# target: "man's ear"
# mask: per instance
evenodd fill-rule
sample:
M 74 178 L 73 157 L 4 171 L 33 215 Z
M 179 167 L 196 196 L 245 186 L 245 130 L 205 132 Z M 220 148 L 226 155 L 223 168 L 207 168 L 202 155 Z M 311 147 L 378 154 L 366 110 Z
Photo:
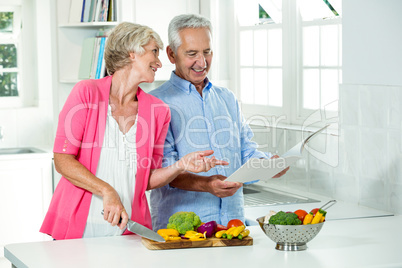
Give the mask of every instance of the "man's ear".
M 167 55 L 169 59 L 172 64 L 175 64 L 176 60 L 175 58 L 176 56 L 174 52 L 169 45 L 168 47 L 167 45 L 166 49 Z
M 130 52 L 129 55 L 130 59 L 133 60 L 135 59 L 135 53 L 134 52 Z

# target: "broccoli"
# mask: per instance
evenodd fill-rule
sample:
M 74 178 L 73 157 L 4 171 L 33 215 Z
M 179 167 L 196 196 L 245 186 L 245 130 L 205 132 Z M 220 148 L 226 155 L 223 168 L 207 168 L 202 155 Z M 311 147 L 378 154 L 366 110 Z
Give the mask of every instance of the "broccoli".
M 303 223 L 298 219 L 298 216 L 294 213 L 286 213 L 282 211 L 280 211 L 274 215 L 270 217 L 269 222 L 269 224 L 282 225 L 299 225 Z
M 180 234 L 184 234 L 188 231 L 192 231 L 197 228 L 201 225 L 201 221 L 198 215 L 197 215 L 193 212 L 176 212 L 176 213 L 172 215 L 169 219 L 169 223 L 167 224 L 167 228 L 169 229 L 173 229 L 177 230 Z

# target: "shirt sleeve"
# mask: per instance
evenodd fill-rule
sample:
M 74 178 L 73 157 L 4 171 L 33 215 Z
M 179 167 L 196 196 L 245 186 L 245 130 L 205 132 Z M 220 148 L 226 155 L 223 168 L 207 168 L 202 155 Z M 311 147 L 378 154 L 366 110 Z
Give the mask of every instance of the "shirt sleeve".
M 178 153 L 175 144 L 175 142 L 172 130 L 171 125 L 169 125 L 164 145 L 164 154 L 163 158 L 162 167 L 166 167 L 172 165 L 177 161 L 179 160 L 178 157 Z
M 171 126 L 170 124 L 168 130 L 166 137 L 164 147 L 164 154 L 162 163 L 162 167 L 166 167 L 172 165 L 179 160 L 178 153 L 175 144 L 175 142 Z M 168 183 L 165 187 L 168 189 L 175 189 L 175 187 L 174 187 L 169 184 Z
M 170 111 L 168 107 L 167 107 L 164 120 L 163 125 L 159 134 L 156 138 L 155 143 L 155 147 L 153 151 L 153 159 L 151 167 L 151 169 L 156 169 L 160 168 L 163 163 L 164 147 L 166 134 L 168 133 L 169 126 L 171 118 Z
M 258 150 L 258 145 L 256 142 L 252 141 L 252 139 L 254 135 L 251 129 L 247 123 L 241 111 L 240 106 L 237 100 L 236 101 L 236 105 L 237 111 L 240 130 L 240 140 L 242 160 L 242 164 L 246 163 L 250 158 L 270 158 L 274 155 L 271 153 L 266 153 Z
M 76 84 L 67 99 L 59 115 L 58 125 L 56 133 L 55 141 L 53 151 L 56 153 L 61 153 L 68 154 L 77 155 L 79 150 L 81 146 L 83 136 L 85 129 L 85 124 L 87 116 L 88 106 L 82 99 L 81 93 L 83 86 L 80 82 Z

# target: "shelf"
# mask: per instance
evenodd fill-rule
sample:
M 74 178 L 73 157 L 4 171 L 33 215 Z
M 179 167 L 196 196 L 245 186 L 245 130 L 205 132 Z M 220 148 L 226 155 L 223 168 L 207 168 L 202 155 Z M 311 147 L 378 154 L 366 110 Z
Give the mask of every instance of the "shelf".
M 79 82 L 80 80 L 81 82 L 81 79 L 77 79 L 71 78 L 72 79 L 66 78 L 68 79 L 60 79 L 59 81 L 60 83 L 71 84 L 75 84 Z
M 92 27 L 111 27 L 115 26 L 119 24 L 119 22 L 81 22 L 79 23 L 72 23 L 60 24 L 59 27 L 62 28 L 70 28 L 83 27 L 83 28 L 87 27 L 91 28 Z

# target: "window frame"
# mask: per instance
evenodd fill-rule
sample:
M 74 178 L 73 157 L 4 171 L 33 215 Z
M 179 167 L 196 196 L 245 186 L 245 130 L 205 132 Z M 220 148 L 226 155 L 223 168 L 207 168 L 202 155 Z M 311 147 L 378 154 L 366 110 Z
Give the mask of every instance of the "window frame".
M 0 108 L 17 108 L 23 106 L 23 96 L 24 92 L 23 89 L 22 68 L 23 64 L 22 49 L 22 3 L 19 1 L 4 1 L 4 0 L 0 2 L 0 12 L 13 12 L 13 32 L 9 34 L 7 33 L 0 33 L 0 44 L 13 44 L 16 46 L 17 54 L 17 68 L 5 68 L 6 70 L 5 72 L 3 68 L 0 68 L 0 73 L 7 73 L 16 72 L 17 74 L 18 96 L 0 96 Z
M 249 122 L 253 122 L 254 118 L 259 118 L 260 122 L 263 116 L 266 121 L 265 125 L 282 125 L 280 126 L 293 125 L 306 126 L 313 125 L 319 128 L 329 122 L 338 122 L 338 111 L 328 111 L 325 106 L 315 110 L 302 108 L 303 101 L 302 86 L 302 77 L 303 72 L 302 59 L 303 55 L 302 30 L 302 25 L 315 25 L 319 26 L 329 24 L 340 24 L 342 28 L 342 18 L 338 17 L 325 20 L 318 20 L 302 22 L 298 14 L 296 1 L 292 0 L 283 0 L 282 13 L 282 22 L 278 24 L 266 24 L 251 26 L 240 26 L 236 19 L 235 28 L 236 56 L 235 68 L 236 72 L 235 84 L 236 86 L 236 94 L 241 104 L 243 113 Z M 242 102 L 240 71 L 241 67 L 240 62 L 240 32 L 244 30 L 268 29 L 271 27 L 280 27 L 282 30 L 282 73 L 282 107 L 277 107 L 266 105 L 249 104 Z M 339 95 L 339 84 L 341 83 L 342 67 L 342 63 L 340 62 L 338 81 L 338 97 Z M 341 30 L 338 34 L 339 42 L 338 50 L 342 51 L 341 40 Z M 338 124 L 332 124 L 331 129 L 337 129 Z M 338 105 L 336 101 L 330 105 Z M 235 17 L 237 7 L 235 6 Z
M 339 109 L 335 111 L 326 108 L 332 105 L 338 105 L 338 101 L 334 101 L 328 104 L 322 105 L 321 100 L 321 94 L 322 92 L 320 84 L 320 110 L 303 108 L 303 77 L 303 69 L 310 69 L 310 67 L 306 68 L 302 65 L 302 59 L 303 55 L 302 51 L 303 47 L 303 43 L 302 36 L 303 26 L 317 26 L 319 27 L 327 25 L 337 25 L 341 27 L 340 31 L 338 31 L 338 61 L 339 65 L 337 67 L 329 66 L 322 66 L 320 62 L 318 66 L 311 67 L 311 69 L 326 70 L 338 70 L 338 100 L 339 98 L 339 86 L 342 81 L 342 68 L 341 53 L 342 47 L 341 43 L 342 37 L 342 18 L 340 17 L 323 20 L 318 20 L 302 22 L 298 22 L 297 29 L 298 27 L 298 32 L 297 37 L 299 46 L 297 46 L 298 51 L 297 56 L 296 70 L 297 72 L 297 101 L 291 104 L 295 108 L 293 112 L 293 124 L 302 125 L 307 120 L 318 122 L 323 120 L 330 120 L 337 119 Z M 319 125 L 320 127 L 326 125 L 323 123 Z

